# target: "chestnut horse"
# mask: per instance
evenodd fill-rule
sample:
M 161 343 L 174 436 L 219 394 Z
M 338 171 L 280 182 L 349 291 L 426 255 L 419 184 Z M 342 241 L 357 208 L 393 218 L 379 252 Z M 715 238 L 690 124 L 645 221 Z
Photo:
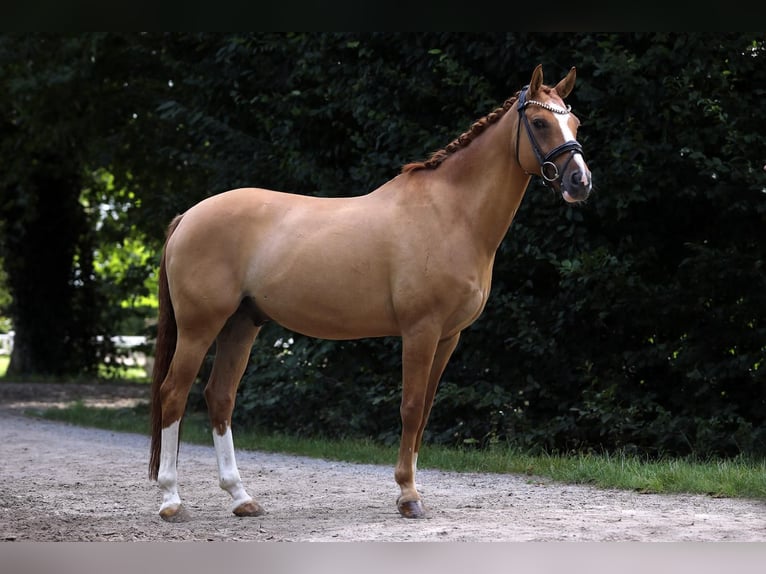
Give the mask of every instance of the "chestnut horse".
M 543 84 L 542 67 L 538 64 L 526 86 L 425 162 L 406 164 L 397 176 L 365 195 L 346 198 L 320 198 L 256 188 L 235 189 L 206 198 L 171 221 L 160 266 L 159 317 L 152 388 L 152 428 L 150 477 L 158 481 L 163 497 L 159 512 L 164 520 L 182 520 L 185 514 L 178 491 L 177 464 L 180 425 L 191 386 L 210 347 L 215 342 L 216 358 L 204 394 L 208 407 L 221 487 L 231 495 L 234 515 L 255 516 L 265 512 L 244 488 L 235 459 L 231 423 L 237 388 L 259 328 L 269 320 L 306 336 L 336 340 L 399 335 L 402 341 L 401 439 L 394 476 L 402 492 L 396 502 L 401 515 L 412 519 L 426 516 L 415 482 L 418 451 L 441 375 L 463 331 L 480 316 L 489 295 L 494 256 L 517 211 L 532 175 L 539 175 L 568 202 L 582 201 L 591 193 L 591 175 L 576 137 L 579 121 L 563 102 L 575 84 L 575 67 L 553 87 Z

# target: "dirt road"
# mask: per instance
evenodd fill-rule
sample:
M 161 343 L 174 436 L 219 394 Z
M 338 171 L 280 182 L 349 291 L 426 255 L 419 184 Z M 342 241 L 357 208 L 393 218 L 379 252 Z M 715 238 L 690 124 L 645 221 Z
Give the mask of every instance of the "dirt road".
M 73 394 L 91 404 L 127 404 L 141 398 L 145 390 L 131 386 L 116 393 L 113 387 L 0 383 L 0 541 L 231 541 L 690 541 L 766 541 L 766 501 L 722 499 L 693 495 L 655 495 L 557 484 L 527 476 L 445 472 L 422 469 L 417 480 L 431 518 L 415 521 L 400 518 L 394 505 L 398 490 L 393 479 L 393 466 L 356 465 L 260 452 L 237 451 L 242 477 L 251 494 L 268 510 L 265 517 L 239 519 L 228 512 L 228 495 L 218 488 L 213 447 L 182 444 L 179 462 L 180 493 L 193 519 L 181 524 L 164 523 L 157 514 L 160 498 L 158 487 L 147 476 L 148 437 L 83 428 L 23 416 L 23 410 L 71 400 Z

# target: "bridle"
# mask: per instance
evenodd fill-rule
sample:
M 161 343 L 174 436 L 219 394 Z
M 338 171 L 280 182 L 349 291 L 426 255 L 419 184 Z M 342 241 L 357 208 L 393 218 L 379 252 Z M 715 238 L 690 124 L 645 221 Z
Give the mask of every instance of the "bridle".
M 569 114 L 572 108 L 568 105 L 566 109 L 534 100 L 527 100 L 527 94 L 529 86 L 525 86 L 519 94 L 517 108 L 519 115 L 519 121 L 517 125 L 516 160 L 521 165 L 519 158 L 519 143 L 521 124 L 524 124 L 531 145 L 540 165 L 540 174 L 545 184 L 548 185 L 560 179 L 575 154 L 583 155 L 583 149 L 580 143 L 575 140 L 569 140 L 556 147 L 544 155 L 534 136 L 525 112 L 526 108 L 530 105 L 535 105 L 557 114 Z M 568 152 L 569 156 L 560 172 L 553 160 L 557 157 Z

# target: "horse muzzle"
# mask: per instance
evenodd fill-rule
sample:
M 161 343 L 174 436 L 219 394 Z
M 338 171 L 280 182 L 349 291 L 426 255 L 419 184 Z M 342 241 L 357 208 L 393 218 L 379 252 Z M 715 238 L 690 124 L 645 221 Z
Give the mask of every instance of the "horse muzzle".
M 570 203 L 576 203 L 586 200 L 592 190 L 592 177 L 590 171 L 585 168 L 581 168 L 577 167 L 566 174 L 561 178 L 559 187 L 564 200 Z
M 546 159 L 541 165 L 540 174 L 546 185 L 558 191 L 567 202 L 572 203 L 583 201 L 588 197 L 592 189 L 592 178 L 591 173 L 585 164 L 579 151 L 570 151 L 561 170 L 552 159 Z M 580 156 L 576 160 L 572 161 L 576 156 Z
M 588 197 L 592 188 L 592 181 L 591 174 L 585 163 L 582 152 L 582 146 L 575 140 L 570 140 L 552 150 L 544 157 L 540 158 L 540 174 L 546 185 L 558 190 L 566 202 L 573 203 L 584 201 Z M 556 161 L 562 162 L 559 157 L 563 158 L 563 165 L 559 168 Z

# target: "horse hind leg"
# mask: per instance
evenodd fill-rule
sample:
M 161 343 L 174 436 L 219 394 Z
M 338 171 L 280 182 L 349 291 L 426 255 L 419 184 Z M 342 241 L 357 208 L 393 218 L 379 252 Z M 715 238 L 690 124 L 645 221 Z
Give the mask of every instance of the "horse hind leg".
M 174 522 L 188 520 L 188 515 L 182 505 L 178 490 L 177 469 L 180 423 L 184 413 L 189 391 L 196 377 L 203 359 L 212 341 L 194 338 L 180 332 L 177 340 L 175 353 L 166 376 L 160 388 L 162 408 L 162 422 L 160 460 L 157 480 L 163 496 L 159 514 L 164 520 Z
M 260 328 L 254 321 L 249 302 L 247 298 L 229 319 L 217 337 L 214 365 L 204 393 L 208 407 L 217 461 L 220 487 L 229 493 L 232 499 L 231 511 L 238 516 L 258 516 L 265 513 L 264 509 L 248 494 L 242 483 L 235 456 L 231 424 L 231 418 L 235 404 L 237 388 L 248 362 L 252 345 Z

